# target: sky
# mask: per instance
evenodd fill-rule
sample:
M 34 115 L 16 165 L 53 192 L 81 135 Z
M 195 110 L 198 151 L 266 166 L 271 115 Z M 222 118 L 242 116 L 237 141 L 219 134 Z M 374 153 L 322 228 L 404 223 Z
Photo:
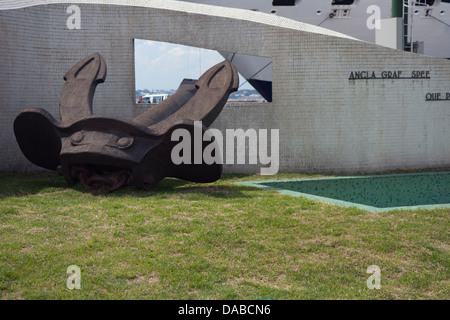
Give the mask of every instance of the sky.
M 145 89 L 154 90 L 164 90 L 177 89 L 179 85 L 184 78 L 197 79 L 212 66 L 224 60 L 224 59 L 217 51 L 162 42 L 135 39 L 135 60 L 136 90 L 141 90 Z M 239 89 L 253 89 L 250 84 L 246 83 Z M 240 84 L 244 83 L 245 79 L 240 76 Z

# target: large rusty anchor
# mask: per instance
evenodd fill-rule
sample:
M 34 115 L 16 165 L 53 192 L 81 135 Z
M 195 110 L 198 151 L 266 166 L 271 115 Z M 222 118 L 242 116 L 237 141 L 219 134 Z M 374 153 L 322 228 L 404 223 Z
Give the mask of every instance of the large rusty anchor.
M 80 182 L 88 189 L 104 189 L 111 192 L 125 185 L 134 185 L 141 190 L 152 187 L 165 177 L 173 177 L 195 182 L 213 182 L 220 178 L 222 171 L 222 163 L 207 164 L 202 160 L 202 164 L 174 164 L 171 159 L 171 151 L 177 142 L 171 141 L 171 133 L 180 127 L 187 130 L 193 135 L 195 121 L 202 121 L 202 133 L 204 133 L 221 111 L 231 93 L 238 88 L 238 77 L 235 67 L 226 60 L 209 69 L 197 80 L 184 79 L 175 94 L 149 109 L 131 121 L 115 117 L 92 115 L 92 105 L 96 86 L 106 80 L 106 65 L 102 55 L 95 53 L 79 61 L 64 76 L 65 83 L 60 96 L 60 116 L 58 120 L 45 110 L 40 108 L 29 108 L 20 112 L 14 122 L 14 130 L 17 141 L 25 157 L 37 166 L 56 171 L 63 176 L 70 185 Z M 207 146 L 203 142 L 202 149 Z

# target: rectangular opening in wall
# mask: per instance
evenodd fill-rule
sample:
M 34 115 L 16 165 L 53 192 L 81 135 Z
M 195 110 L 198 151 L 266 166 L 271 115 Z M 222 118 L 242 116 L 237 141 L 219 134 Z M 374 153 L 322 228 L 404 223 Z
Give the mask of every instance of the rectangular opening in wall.
M 241 102 L 272 102 L 272 58 L 245 55 L 236 53 L 222 52 L 202 48 L 186 46 L 178 44 L 148 40 L 134 39 L 135 74 L 135 101 L 139 104 L 143 103 L 154 104 L 162 101 L 175 92 L 183 79 L 197 79 L 212 66 L 226 59 L 234 64 L 239 74 L 239 90 L 231 94 L 228 101 Z

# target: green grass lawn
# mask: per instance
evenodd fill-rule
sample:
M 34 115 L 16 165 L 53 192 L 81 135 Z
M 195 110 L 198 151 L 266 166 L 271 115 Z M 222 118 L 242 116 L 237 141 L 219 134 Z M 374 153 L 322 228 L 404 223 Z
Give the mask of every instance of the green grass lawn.
M 299 174 L 280 174 L 270 177 L 234 175 L 224 175 L 220 181 L 212 184 L 194 184 L 175 179 L 165 179 L 152 191 L 140 191 L 131 187 L 112 193 L 89 192 L 80 187 L 68 187 L 63 178 L 53 174 L 24 174 L 0 173 L 0 295 L 2 299 L 450 299 L 449 208 L 371 213 L 354 208 L 346 208 L 307 199 L 233 184 L 238 181 L 313 177 Z M 67 269 L 71 264 L 81 268 L 81 290 L 70 290 L 66 287 Z M 381 268 L 381 289 L 368 290 L 366 282 L 370 275 L 366 271 L 371 264 Z

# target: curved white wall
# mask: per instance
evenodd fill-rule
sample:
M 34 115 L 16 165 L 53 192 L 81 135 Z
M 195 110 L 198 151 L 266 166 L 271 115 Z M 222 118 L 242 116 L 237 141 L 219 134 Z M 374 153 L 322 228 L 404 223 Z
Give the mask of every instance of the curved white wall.
M 41 107 L 58 116 L 59 95 L 65 71 L 81 58 L 94 52 L 102 53 L 107 63 L 108 75 L 105 83 L 98 86 L 94 101 L 94 113 L 119 116 L 130 120 L 139 110 L 134 104 L 134 38 L 170 42 L 218 50 L 273 57 L 273 102 L 268 104 L 228 104 L 212 127 L 223 130 L 229 128 L 280 129 L 280 170 L 295 172 L 322 172 L 349 173 L 418 168 L 450 167 L 450 101 L 426 101 L 426 93 L 440 93 L 444 95 L 450 91 L 450 61 L 405 53 L 340 36 L 320 28 L 273 16 L 234 9 L 227 9 L 170 1 L 81 1 L 75 4 L 81 8 L 81 30 L 69 30 L 65 24 L 69 16 L 65 11 L 72 1 L 23 1 L 3 1 L 0 5 L 0 137 L 2 145 L 0 156 L 0 170 L 28 170 L 36 168 L 23 157 L 15 141 L 12 126 L 15 117 L 21 109 L 32 106 Z M 377 77 L 381 77 L 382 71 L 400 71 L 404 78 L 410 76 L 414 70 L 429 70 L 430 79 L 385 79 L 350 80 L 351 72 L 374 71 Z M 226 166 L 226 171 L 255 172 L 258 166 L 235 166 Z

